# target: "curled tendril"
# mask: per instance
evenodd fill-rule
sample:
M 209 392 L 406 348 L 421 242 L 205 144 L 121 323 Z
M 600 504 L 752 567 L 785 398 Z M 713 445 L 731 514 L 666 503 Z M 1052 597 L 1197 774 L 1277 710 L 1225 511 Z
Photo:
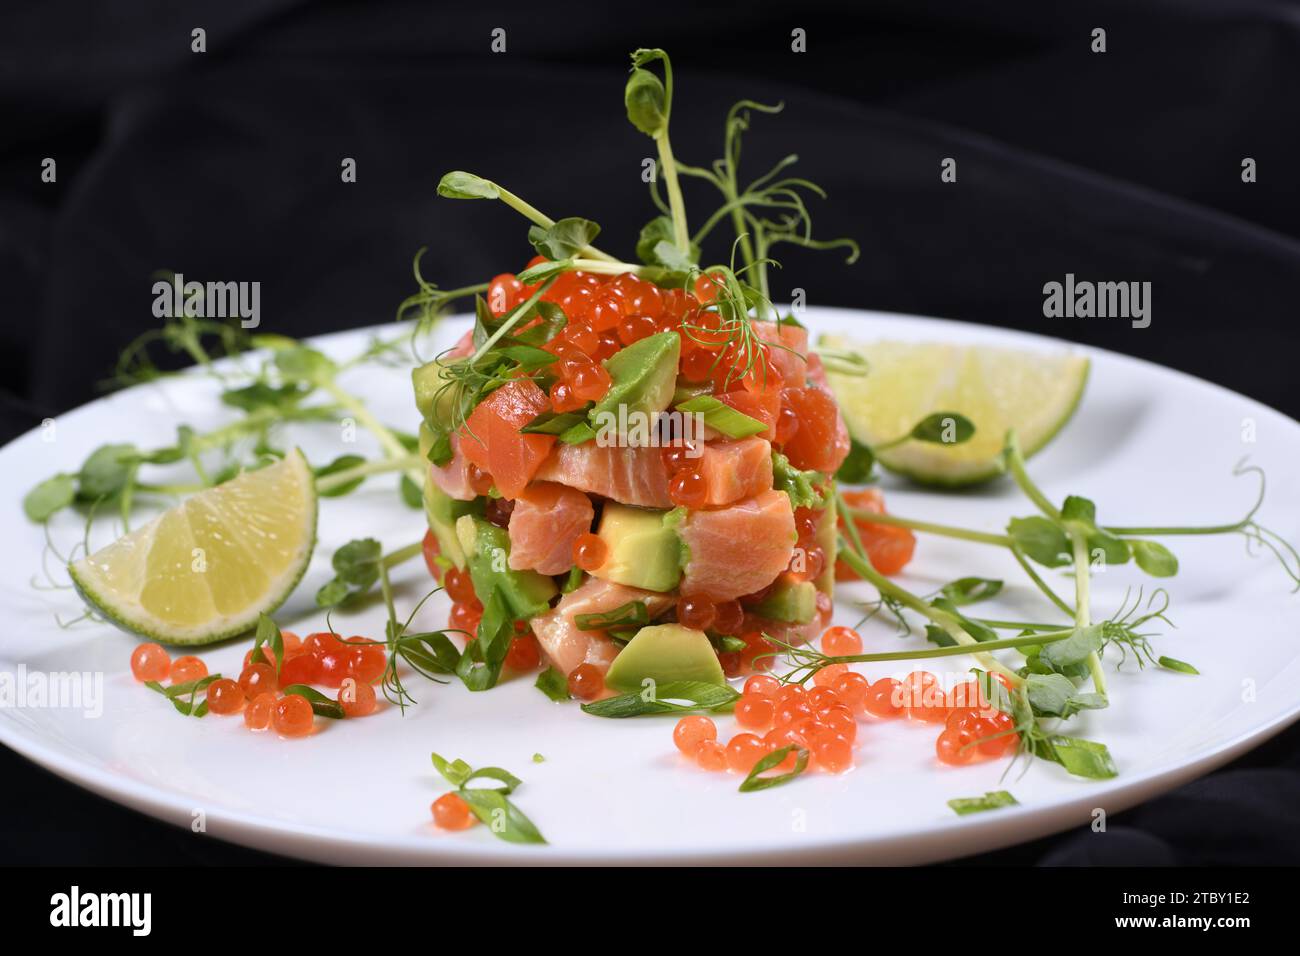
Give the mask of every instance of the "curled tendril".
M 1143 610 L 1143 590 L 1138 588 L 1131 607 L 1128 600 L 1133 589 L 1127 589 L 1119 607 L 1113 616 L 1102 624 L 1103 634 L 1102 652 L 1109 646 L 1115 646 L 1120 655 L 1116 665 L 1118 671 L 1127 660 L 1128 652 L 1132 651 L 1140 670 L 1148 663 L 1157 664 L 1156 656 L 1151 648 L 1149 638 L 1154 635 L 1137 630 L 1151 621 L 1157 620 L 1172 628 L 1177 628 L 1166 614 L 1170 605 L 1170 596 L 1164 588 L 1157 588 L 1148 597 Z

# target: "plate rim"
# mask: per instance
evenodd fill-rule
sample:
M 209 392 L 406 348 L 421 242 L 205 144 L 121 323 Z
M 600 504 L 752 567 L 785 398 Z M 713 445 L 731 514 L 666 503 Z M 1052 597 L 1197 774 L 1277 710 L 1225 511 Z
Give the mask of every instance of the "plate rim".
M 208 836 L 265 852 L 325 863 L 408 865 L 616 865 L 837 863 L 929 863 L 987 852 L 1068 830 L 1074 822 L 1084 824 L 1099 798 L 1095 789 L 1046 805 L 1017 805 L 992 814 L 974 814 L 864 838 L 817 837 L 804 846 L 642 850 L 566 849 L 562 846 L 518 847 L 500 841 L 446 844 L 412 838 L 382 837 L 336 827 L 294 823 L 218 806 L 205 811 Z M 174 826 L 186 826 L 193 812 L 188 797 L 83 761 L 23 732 L 20 722 L 0 719 L 0 743 L 37 765 L 94 794 Z M 1244 402 L 1300 431 L 1300 422 L 1258 400 L 1198 376 L 1139 357 L 1046 334 L 941 317 L 836 306 L 808 306 L 813 315 L 921 323 L 935 330 L 958 327 L 967 336 L 1069 349 L 1092 358 L 1160 371 L 1225 397 Z M 1104 797 L 1109 813 L 1126 810 L 1214 770 L 1260 745 L 1300 719 L 1300 696 L 1261 725 L 1246 729 L 1195 758 L 1167 767 L 1150 769 L 1107 786 Z M 345 338 L 414 324 L 388 322 L 310 336 L 302 341 L 322 345 Z M 78 415 L 115 397 L 158 383 L 143 383 L 60 412 L 55 419 Z M 0 445 L 0 455 L 39 432 L 39 425 Z M 958 853 L 943 852 L 943 843 L 968 833 Z M 203 374 L 194 366 L 176 372 L 176 379 Z M 469 318 L 459 312 L 443 319 L 445 325 Z

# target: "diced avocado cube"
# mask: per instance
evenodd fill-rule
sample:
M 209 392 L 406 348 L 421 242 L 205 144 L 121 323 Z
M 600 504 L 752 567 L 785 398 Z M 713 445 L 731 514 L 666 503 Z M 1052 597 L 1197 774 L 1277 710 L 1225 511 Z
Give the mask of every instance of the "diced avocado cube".
M 465 556 L 456 532 L 456 525 L 459 518 L 468 515 L 481 515 L 484 507 L 480 501 L 462 501 L 450 497 L 426 476 L 423 495 L 424 509 L 428 525 L 438 542 L 441 555 L 447 558 L 459 569 L 463 570 L 465 566 Z
M 725 677 L 713 646 L 704 632 L 673 623 L 643 627 L 621 651 L 612 663 L 605 677 L 606 684 L 613 689 L 628 692 L 640 691 L 646 678 L 661 684 L 675 681 L 698 681 L 722 685 Z
M 449 362 L 436 359 L 412 370 L 412 380 L 417 408 L 424 420 L 449 426 L 452 420 L 452 403 L 454 399 L 454 389 L 444 387 L 450 382 L 442 373 L 447 368 L 464 360 L 454 359 Z
M 816 603 L 817 588 L 812 581 L 798 581 L 783 573 L 766 596 L 753 607 L 754 612 L 764 617 L 793 624 L 806 624 L 813 620 L 817 612 Z
M 507 531 L 475 515 L 466 515 L 457 519 L 455 526 L 456 536 L 464 555 L 476 593 L 483 602 L 495 591 L 499 591 L 514 619 L 531 619 L 549 610 L 549 602 L 558 592 L 552 578 L 530 570 L 513 570 L 508 567 L 509 539 Z
M 607 545 L 607 557 L 603 564 L 590 573 L 604 580 L 657 592 L 668 592 L 677 586 L 681 575 L 679 540 L 672 523 L 665 519 L 672 513 L 607 502 L 604 506 L 597 534 Z
M 590 414 L 590 421 L 599 422 L 598 416 L 618 415 L 620 406 L 625 406 L 629 417 L 644 415 L 651 416 L 668 408 L 673 398 L 677 377 L 681 343 L 678 332 L 669 331 L 646 337 L 616 352 L 603 363 L 611 378 L 611 385 L 605 397 L 594 406 Z

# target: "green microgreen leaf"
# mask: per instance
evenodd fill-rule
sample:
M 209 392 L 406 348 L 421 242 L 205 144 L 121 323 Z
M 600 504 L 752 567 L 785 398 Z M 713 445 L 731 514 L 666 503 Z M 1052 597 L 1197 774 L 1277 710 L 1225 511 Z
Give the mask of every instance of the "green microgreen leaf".
M 364 464 L 366 460 L 363 456 L 352 454 L 347 454 L 338 457 L 326 465 L 313 469 L 313 474 L 317 479 L 348 470 Z M 354 479 L 343 484 L 323 490 L 318 490 L 318 495 L 326 497 L 341 497 L 357 489 L 365 481 L 365 476 L 359 476 Z
M 88 502 L 116 498 L 132 479 L 139 461 L 139 452 L 133 444 L 118 443 L 103 445 L 94 450 L 83 463 L 78 476 L 78 499 Z
M 553 701 L 562 702 L 570 700 L 571 696 L 568 689 L 567 677 L 554 666 L 548 668 L 539 675 L 534 686 Z
M 444 175 L 438 184 L 437 193 L 440 197 L 459 199 L 485 199 L 494 200 L 500 198 L 499 188 L 492 182 L 470 173 L 461 171 L 451 171 Z
M 249 412 L 268 409 L 281 410 L 294 406 L 308 393 L 308 389 L 295 381 L 276 386 L 262 380 L 257 380 L 245 386 L 227 389 L 222 392 L 221 397 L 223 404 Z
M 423 490 L 408 474 L 402 474 L 399 483 L 399 493 L 404 503 L 409 507 L 416 510 L 423 510 Z
M 1034 713 L 1040 716 L 1067 718 L 1084 709 L 1103 709 L 1108 706 L 1107 698 L 1099 694 L 1079 692 L 1071 679 L 1060 674 L 1031 674 L 1026 677 L 1025 685 Z
M 1114 777 L 1119 773 L 1107 748 L 1102 744 L 1077 738 L 1057 735 L 1046 739 L 1051 749 L 1051 758 L 1062 765 L 1071 774 L 1091 779 L 1108 779 Z
M 674 227 L 671 218 L 664 216 L 658 216 L 650 221 L 641 231 L 636 246 L 636 254 L 639 260 L 648 265 L 665 267 L 675 272 L 685 272 L 701 258 L 701 250 L 698 244 L 692 242 L 684 257 L 674 244 Z
M 849 484 L 859 484 L 867 482 L 870 478 L 874 464 L 874 455 L 869 447 L 851 439 L 850 451 L 836 473 L 836 480 Z
M 353 539 L 337 549 L 332 558 L 332 565 L 336 577 L 318 590 L 315 601 L 318 607 L 333 607 L 370 590 L 379 580 L 381 563 L 383 558 L 381 544 L 375 538 Z
M 953 606 L 962 606 L 990 599 L 1000 593 L 1003 587 L 1003 581 L 973 576 L 960 578 L 944 585 L 938 593 Z
M 1170 577 L 1176 575 L 1179 567 L 1177 558 L 1168 548 L 1157 542 L 1146 540 L 1129 540 L 1135 562 L 1141 570 L 1154 577 Z
M 1007 532 L 1019 549 L 1032 560 L 1046 567 L 1064 567 L 1072 562 L 1072 548 L 1068 537 L 1061 527 L 1044 516 L 1031 516 L 1024 518 L 1012 518 L 1008 524 Z
M 555 222 L 547 229 L 535 225 L 530 228 L 528 234 L 529 241 L 540 255 L 549 260 L 562 260 L 577 257 L 583 249 L 592 244 L 600 232 L 600 226 L 593 221 L 578 217 L 566 217 Z
M 625 87 L 624 101 L 628 118 L 632 125 L 647 136 L 656 137 L 668 123 L 668 105 L 664 84 L 655 74 L 638 66 L 633 69 Z
M 962 798 L 957 798 L 947 801 L 948 806 L 959 815 L 966 815 L 998 809 L 1009 806 L 1018 805 L 1018 801 L 1007 791 L 992 791 L 985 793 L 982 797 Z
M 1104 642 L 1104 626 L 1099 623 L 1081 628 L 1076 628 L 1071 636 L 1062 640 L 1043 645 L 1037 655 L 1039 660 L 1059 673 L 1086 662 L 1091 654 L 1100 650 Z
M 954 445 L 966 442 L 975 434 L 975 426 L 967 417 L 955 412 L 935 412 L 925 417 L 912 428 L 910 435 L 912 439 L 924 442 L 945 445 Z
M 23 509 L 28 518 L 35 522 L 44 522 L 58 512 L 72 503 L 76 495 L 77 482 L 74 476 L 60 473 L 40 483 L 27 493 L 22 502 Z
M 738 788 L 740 792 L 753 792 L 783 785 L 793 780 L 805 771 L 809 760 L 809 751 L 795 745 L 789 745 L 773 751 L 757 761 L 748 775 Z M 772 776 L 761 775 L 781 765 L 793 750 L 796 755 L 796 763 L 790 771 Z
M 316 384 L 320 384 L 331 381 L 339 369 L 328 356 L 317 350 L 302 345 L 275 352 L 274 361 L 280 375 L 289 380 Z

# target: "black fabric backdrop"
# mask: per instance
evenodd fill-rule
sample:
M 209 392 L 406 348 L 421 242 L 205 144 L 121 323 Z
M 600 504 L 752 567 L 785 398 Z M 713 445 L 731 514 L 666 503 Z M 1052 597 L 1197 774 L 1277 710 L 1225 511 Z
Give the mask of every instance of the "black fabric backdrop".
M 1300 7 L 1283 0 L 1109 0 L 1067 4 L 914 0 L 850 3 L 579 6 L 559 13 L 535 3 L 438 5 L 390 0 L 356 3 L 147 0 L 9 5 L 0 17 L 0 438 L 94 397 L 119 348 L 152 324 L 152 271 L 262 282 L 263 329 L 301 335 L 384 321 L 411 287 L 411 254 L 427 244 L 426 273 L 439 282 L 476 281 L 528 259 L 518 218 L 506 209 L 436 200 L 435 179 L 449 167 L 484 171 L 550 212 L 598 218 L 608 237 L 629 236 L 651 215 L 639 174 L 650 144 L 621 115 L 621 82 L 629 49 L 662 45 L 673 54 L 678 83 L 673 140 L 682 159 L 699 163 L 717 155 L 723 111 L 739 96 L 788 104 L 783 116 L 759 120 L 745 147 L 752 170 L 792 150 L 833 199 L 814 208 L 819 233 L 857 237 L 865 255 L 853 268 L 828 255 L 782 251 L 774 295 L 802 286 L 811 302 L 938 315 L 1041 332 L 1161 361 L 1300 415 L 1293 288 L 1300 277 L 1300 122 Z M 1105 840 L 1077 832 L 978 858 L 990 863 L 1295 863 L 1300 861 L 1300 734 L 1292 729 L 1229 768 L 1115 819 Z M 7 752 L 0 753 L 0 860 L 8 862 L 251 862 L 257 855 L 159 825 L 73 788 Z M 1120 320 L 1043 318 L 1042 283 L 1065 276 L 1153 283 L 1152 325 L 1141 331 Z M 939 162 L 957 158 L 958 183 L 940 183 Z M 206 28 L 208 53 L 190 52 L 190 29 Z M 358 182 L 340 183 L 341 158 L 357 159 Z M 507 29 L 507 52 L 489 52 L 492 28 Z M 40 182 L 42 158 L 57 159 L 57 183 Z M 1090 52 L 1092 28 L 1107 30 L 1107 53 Z M 790 31 L 807 30 L 807 53 L 790 52 Z M 1257 160 L 1258 182 L 1242 183 L 1242 158 Z

